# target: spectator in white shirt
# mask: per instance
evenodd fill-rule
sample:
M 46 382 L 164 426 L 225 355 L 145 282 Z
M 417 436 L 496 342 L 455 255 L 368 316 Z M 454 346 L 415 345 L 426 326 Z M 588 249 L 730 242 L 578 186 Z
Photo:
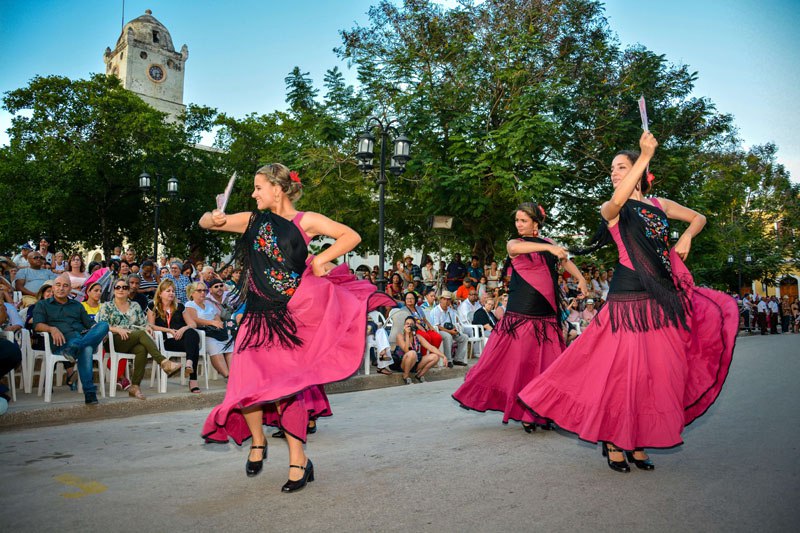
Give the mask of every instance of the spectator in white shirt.
M 769 299 L 769 301 L 767 304 L 769 311 L 769 316 L 770 334 L 778 334 L 777 326 L 780 312 L 778 303 L 777 298 L 774 296 Z
M 452 293 L 449 291 L 443 291 L 439 300 L 439 304 L 435 306 L 431 314 L 431 322 L 433 325 L 442 336 L 442 350 L 446 356 L 450 356 L 454 346 L 456 351 L 452 361 L 454 365 L 463 366 L 467 366 L 466 362 L 468 337 L 461 330 L 456 312 L 451 308 L 452 300 Z
M 462 301 L 458 308 L 458 315 L 461 325 L 472 325 L 475 312 L 482 307 L 478 300 L 478 296 L 477 289 L 473 287 L 469 291 L 468 298 Z
M 766 302 L 763 298 L 759 298 L 758 301 L 757 306 L 758 322 L 761 333 L 761 335 L 767 335 L 767 317 L 768 307 Z

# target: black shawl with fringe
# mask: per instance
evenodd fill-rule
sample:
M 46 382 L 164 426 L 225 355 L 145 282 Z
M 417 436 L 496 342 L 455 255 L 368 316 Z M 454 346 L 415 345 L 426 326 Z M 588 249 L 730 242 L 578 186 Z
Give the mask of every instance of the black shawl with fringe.
M 670 325 L 688 330 L 686 315 L 690 305 L 685 290 L 675 287 L 669 255 L 669 226 L 666 214 L 660 208 L 641 201 L 629 199 L 620 211 L 618 226 L 623 243 L 633 266 L 638 285 L 647 293 L 645 298 L 640 291 L 626 290 L 623 283 L 612 283 L 608 298 L 612 332 L 621 328 L 633 331 L 644 331 L 661 328 Z M 625 269 L 620 272 L 625 278 Z
M 276 342 L 284 347 L 289 348 L 302 345 L 301 339 L 296 335 L 297 327 L 287 305 L 300 283 L 308 252 L 304 238 L 294 223 L 268 211 L 263 212 L 253 211 L 248 226 L 236 245 L 235 259 L 242 267 L 240 279 L 234 291 L 234 308 L 245 302 L 246 306 L 241 325 L 247 324 L 248 337 L 238 339 L 240 348 L 269 346 Z

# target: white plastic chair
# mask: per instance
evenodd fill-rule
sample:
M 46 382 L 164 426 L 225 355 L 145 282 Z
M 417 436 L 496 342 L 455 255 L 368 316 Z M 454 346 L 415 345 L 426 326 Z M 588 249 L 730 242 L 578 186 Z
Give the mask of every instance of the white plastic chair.
M 467 359 L 471 356 L 477 358 L 479 357 L 485 344 L 485 339 L 483 336 L 483 329 L 481 325 L 467 324 L 463 324 L 464 333 L 468 335 L 468 346 Z
M 34 354 L 44 354 L 40 375 L 38 391 L 38 395 L 41 396 L 44 388 L 44 400 L 47 404 L 52 401 L 52 390 L 54 383 L 55 365 L 58 363 L 64 363 L 69 361 L 64 355 L 53 354 L 50 345 L 50 336 L 48 332 L 38 332 L 43 337 L 45 350 L 34 350 Z M 93 360 L 98 362 L 99 389 L 100 388 L 101 397 L 105 398 L 104 373 L 104 364 L 102 346 L 99 344 L 93 355 Z M 78 390 L 82 393 L 82 384 L 78 376 Z
M 122 359 L 126 359 L 130 360 L 132 365 L 136 355 L 132 353 L 118 352 L 115 347 L 113 333 L 109 331 L 108 338 L 110 364 L 109 381 L 109 396 L 114 397 L 116 396 L 116 383 L 119 377 L 118 372 L 119 361 Z
M 168 351 L 163 344 L 165 340 L 164 333 L 160 331 L 155 331 L 155 338 L 159 351 L 168 359 L 179 358 L 181 366 L 180 379 L 182 386 L 186 384 L 185 370 L 187 358 L 185 352 Z M 205 332 L 198 330 L 200 338 L 200 355 L 196 372 L 200 371 L 200 363 L 203 363 L 205 370 L 210 366 L 205 348 Z M 161 380 L 159 388 L 159 392 L 166 392 L 166 382 L 167 384 L 166 374 L 161 371 Z M 204 374 L 206 390 L 209 386 L 208 370 Z M 151 376 L 151 388 L 155 378 L 155 364 L 153 372 Z

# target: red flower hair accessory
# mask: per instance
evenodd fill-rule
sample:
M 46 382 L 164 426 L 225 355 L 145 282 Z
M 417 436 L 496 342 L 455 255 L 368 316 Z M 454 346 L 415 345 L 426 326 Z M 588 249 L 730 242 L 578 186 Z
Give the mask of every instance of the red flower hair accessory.
M 546 218 L 546 214 L 545 211 L 541 205 L 537 205 L 539 211 L 543 219 Z
M 654 174 L 653 173 L 648 171 L 647 174 L 647 179 L 648 185 L 651 185 L 655 178 Z
M 297 183 L 300 184 L 301 182 L 299 175 L 300 174 L 296 171 L 290 171 L 290 178 L 292 181 Z

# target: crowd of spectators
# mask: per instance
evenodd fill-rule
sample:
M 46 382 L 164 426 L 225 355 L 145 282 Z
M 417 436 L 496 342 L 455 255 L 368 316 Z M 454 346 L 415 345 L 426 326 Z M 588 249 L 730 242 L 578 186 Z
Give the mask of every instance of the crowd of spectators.
M 200 392 L 197 382 L 201 330 L 205 332 L 205 345 L 212 366 L 224 378 L 228 376 L 236 327 L 235 316 L 243 311 L 232 308 L 230 295 L 242 272 L 234 266 L 164 257 L 139 259 L 134 249 L 117 247 L 107 262 L 85 262 L 82 254 L 53 251 L 49 239 L 44 237 L 37 248 L 26 242 L 12 259 L 0 257 L 0 295 L 4 303 L 0 323 L 5 331 L 30 330 L 33 349 L 42 349 L 44 340 L 35 332 L 48 332 L 54 352 L 67 354 L 66 383 L 74 389 L 80 378 L 88 404 L 97 402 L 91 381 L 91 354 L 105 331 L 93 325 L 102 324 L 114 337 L 116 349 L 135 353 L 132 374 L 125 359 L 119 362 L 117 387 L 135 398 L 144 399 L 140 385 L 149 358 L 169 375 L 180 369 L 161 354 L 154 338 L 157 331 L 165 336 L 164 349 L 186 353 L 185 370 L 191 393 Z M 474 255 L 466 264 L 458 253 L 447 263 L 425 256 L 420 266 L 408 255 L 385 272 L 386 292 L 398 303 L 394 308 L 371 313 L 369 331 L 378 347 L 372 361 L 380 373 L 401 372 L 405 383 L 412 383 L 411 372 L 420 383 L 431 366 L 466 366 L 469 344 L 478 336 L 487 339 L 503 315 L 507 303 L 508 269 L 494 260 L 485 265 Z M 580 268 L 590 290 L 586 298 L 579 293 L 577 281 L 564 271 L 558 281 L 564 296 L 562 311 L 565 342 L 571 343 L 590 324 L 604 304 L 615 270 L 589 263 Z M 797 298 L 746 296 L 738 299 L 744 330 L 758 329 L 763 335 L 800 331 L 800 303 Z M 352 274 L 378 284 L 378 268 L 361 265 Z M 69 305 L 70 322 L 57 325 L 50 316 Z

